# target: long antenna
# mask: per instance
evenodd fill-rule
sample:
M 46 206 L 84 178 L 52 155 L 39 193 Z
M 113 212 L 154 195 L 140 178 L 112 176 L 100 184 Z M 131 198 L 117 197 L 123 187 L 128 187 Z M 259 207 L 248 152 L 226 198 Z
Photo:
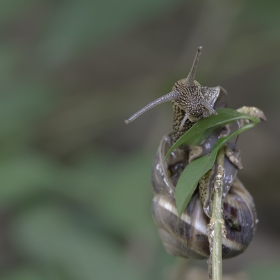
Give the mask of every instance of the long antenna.
M 160 104 L 168 101 L 177 100 L 179 97 L 180 93 L 176 91 L 173 91 L 153 101 L 137 112 L 128 118 L 125 122 L 127 124 L 133 121 L 138 117 L 150 109 Z
M 201 53 L 201 52 L 203 48 L 202 46 L 199 46 L 193 63 L 191 70 L 186 79 L 187 81 L 188 86 L 192 86 L 194 85 L 194 81 L 196 73 L 197 67 Z

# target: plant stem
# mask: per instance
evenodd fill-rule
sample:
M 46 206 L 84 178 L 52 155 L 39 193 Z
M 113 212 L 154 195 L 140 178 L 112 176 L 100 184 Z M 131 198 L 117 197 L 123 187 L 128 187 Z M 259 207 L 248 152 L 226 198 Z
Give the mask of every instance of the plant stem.
M 217 169 L 217 173 L 214 184 L 214 190 L 212 208 L 212 217 L 209 224 L 207 228 L 210 246 L 210 257 L 209 261 L 210 277 L 212 276 L 214 280 L 222 280 L 222 235 L 225 235 L 224 225 L 223 218 L 222 192 L 223 187 L 224 167 L 224 146 L 219 151 L 217 157 L 217 161 L 218 165 Z

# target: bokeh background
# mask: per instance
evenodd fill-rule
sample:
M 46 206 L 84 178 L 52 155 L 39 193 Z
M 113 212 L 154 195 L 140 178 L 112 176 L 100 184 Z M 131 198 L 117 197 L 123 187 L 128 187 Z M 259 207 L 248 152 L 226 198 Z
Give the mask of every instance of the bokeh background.
M 172 106 L 167 103 L 150 111 L 127 127 L 123 120 L 151 101 L 170 91 L 175 81 L 187 76 L 198 45 L 204 46 L 196 79 L 203 85 L 212 86 L 222 85 L 229 93 L 230 107 L 238 108 L 244 105 L 260 107 L 269 120 L 238 138 L 244 167 L 239 176 L 255 199 L 260 221 L 256 235 L 251 245 L 243 255 L 224 262 L 224 273 L 235 275 L 235 279 L 280 279 L 279 169 L 280 153 L 279 149 L 280 61 L 280 2 L 276 0 L 258 1 L 244 1 L 114 0 L 81 0 L 77 1 L 55 0 L 1 0 L 0 5 L 0 253 L 0 279 L 23 280 L 52 279 L 56 280 L 159 279 L 205 279 L 206 262 L 189 262 L 167 255 L 157 235 L 157 229 L 152 220 L 151 213 L 152 193 L 150 179 L 152 162 L 160 139 L 172 129 Z

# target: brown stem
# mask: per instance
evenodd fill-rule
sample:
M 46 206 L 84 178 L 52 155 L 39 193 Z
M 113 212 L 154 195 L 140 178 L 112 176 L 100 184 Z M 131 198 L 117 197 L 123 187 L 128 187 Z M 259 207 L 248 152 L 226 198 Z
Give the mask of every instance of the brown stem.
M 209 274 L 211 279 L 212 276 L 214 280 L 222 280 L 222 235 L 225 235 L 224 225 L 223 218 L 222 195 L 223 184 L 224 170 L 224 146 L 219 151 L 217 157 L 218 169 L 216 177 L 214 183 L 214 190 L 212 208 L 212 216 L 210 222 L 207 227 L 208 236 L 210 245 L 210 257 L 208 262 L 209 268 Z

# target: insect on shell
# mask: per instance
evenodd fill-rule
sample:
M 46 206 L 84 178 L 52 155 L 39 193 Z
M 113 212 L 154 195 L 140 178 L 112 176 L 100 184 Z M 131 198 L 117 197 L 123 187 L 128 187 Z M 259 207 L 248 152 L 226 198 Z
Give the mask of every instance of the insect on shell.
M 130 123 L 147 111 L 157 105 L 167 101 L 172 101 L 174 113 L 173 124 L 173 133 L 164 137 L 160 143 L 154 162 L 152 174 L 152 181 L 154 193 L 153 206 L 153 216 L 158 228 L 160 236 L 166 249 L 170 254 L 186 258 L 204 259 L 209 257 L 209 245 L 207 231 L 207 225 L 211 216 L 211 196 L 214 180 L 217 170 L 217 164 L 201 178 L 196 190 L 181 217 L 178 216 L 175 204 L 174 194 L 177 182 L 182 171 L 190 161 L 206 152 L 210 152 L 220 136 L 224 133 L 223 128 L 212 133 L 202 146 L 194 147 L 178 147 L 164 163 L 164 158 L 169 149 L 178 138 L 194 125 L 196 121 L 216 113 L 217 108 L 227 107 L 228 102 L 227 93 L 221 86 L 209 87 L 201 86 L 195 79 L 195 75 L 202 48 L 199 46 L 190 72 L 187 78 L 177 81 L 173 87 L 171 92 L 155 100 L 131 116 L 125 122 Z M 225 156 L 225 169 L 223 193 L 224 221 L 227 234 L 222 241 L 222 250 L 223 258 L 231 258 L 243 252 L 251 241 L 256 229 L 257 220 L 255 206 L 251 196 L 237 177 L 237 166 Z M 232 145 L 232 156 L 238 161 L 240 157 L 238 149 Z

